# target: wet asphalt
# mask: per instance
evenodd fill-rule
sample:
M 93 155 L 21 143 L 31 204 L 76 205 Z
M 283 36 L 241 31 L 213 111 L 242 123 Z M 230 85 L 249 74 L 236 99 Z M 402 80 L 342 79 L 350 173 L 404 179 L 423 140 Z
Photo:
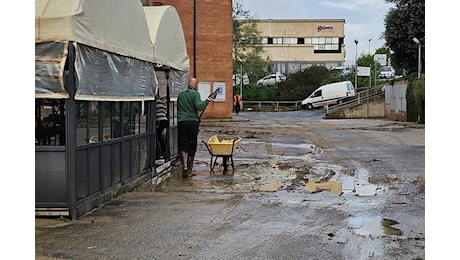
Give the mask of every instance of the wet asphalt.
M 199 144 L 194 169 L 196 176 L 185 179 L 181 177 L 178 162 L 171 162 L 170 176 L 157 185 L 150 181 L 135 191 L 123 195 L 74 221 L 50 218 L 35 218 L 35 259 L 424 259 L 425 251 L 425 157 L 425 130 L 423 125 L 378 119 L 328 120 L 320 118 L 321 110 L 310 111 L 303 110 L 288 112 L 242 112 L 231 120 L 209 120 L 201 122 L 199 140 L 207 141 L 212 135 L 241 136 L 240 145 L 233 155 L 235 170 L 223 171 L 222 158 L 217 158 L 214 175 L 210 171 L 211 155 L 204 144 Z M 311 193 L 306 187 L 308 182 L 328 182 L 340 183 L 342 191 L 339 196 L 326 189 Z

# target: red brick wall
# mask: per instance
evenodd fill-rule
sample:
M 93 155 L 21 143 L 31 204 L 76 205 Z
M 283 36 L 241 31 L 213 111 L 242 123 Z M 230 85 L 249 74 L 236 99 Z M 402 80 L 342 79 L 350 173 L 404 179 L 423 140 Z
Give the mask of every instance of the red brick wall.
M 203 115 L 203 118 L 232 118 L 232 96 L 233 96 L 232 83 L 232 0 L 165 0 L 163 1 L 147 1 L 147 5 L 158 5 L 158 3 L 174 6 L 180 17 L 186 41 L 187 50 L 190 60 L 190 76 L 192 77 L 196 74 L 197 81 L 212 82 L 226 82 L 226 102 L 215 102 L 210 104 Z M 196 4 L 196 53 L 194 53 L 194 18 L 195 2 Z M 196 62 L 193 61 L 196 56 Z

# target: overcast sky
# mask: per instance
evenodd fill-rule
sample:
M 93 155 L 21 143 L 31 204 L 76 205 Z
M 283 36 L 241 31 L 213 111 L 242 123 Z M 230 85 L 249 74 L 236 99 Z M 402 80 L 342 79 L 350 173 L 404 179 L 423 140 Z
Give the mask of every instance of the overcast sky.
M 384 30 L 384 18 L 389 9 L 395 5 L 389 4 L 382 0 L 288 0 L 284 1 L 276 0 L 236 0 L 243 4 L 245 10 L 248 10 L 253 17 L 261 19 L 345 19 L 345 41 L 346 55 L 345 60 L 354 62 L 356 53 L 356 46 L 353 40 L 358 39 L 358 56 L 369 53 L 369 39 L 373 39 L 370 42 L 370 49 L 371 53 L 385 44 L 384 40 L 380 38 Z

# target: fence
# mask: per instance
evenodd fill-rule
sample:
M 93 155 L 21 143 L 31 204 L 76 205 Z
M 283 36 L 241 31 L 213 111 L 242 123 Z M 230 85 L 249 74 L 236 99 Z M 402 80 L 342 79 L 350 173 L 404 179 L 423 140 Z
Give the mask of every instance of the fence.
M 301 101 L 243 101 L 243 109 L 247 111 L 288 111 L 301 109 Z

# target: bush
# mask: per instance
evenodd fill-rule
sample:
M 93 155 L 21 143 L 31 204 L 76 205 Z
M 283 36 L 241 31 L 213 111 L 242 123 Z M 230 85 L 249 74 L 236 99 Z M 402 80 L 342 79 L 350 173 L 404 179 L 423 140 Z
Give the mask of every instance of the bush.
M 327 68 L 323 66 L 313 66 L 288 75 L 286 81 L 270 86 L 262 86 L 248 85 L 243 87 L 243 96 L 244 100 L 253 101 L 299 101 L 304 99 L 310 95 L 315 89 L 322 85 L 343 80 L 339 74 L 331 71 Z

